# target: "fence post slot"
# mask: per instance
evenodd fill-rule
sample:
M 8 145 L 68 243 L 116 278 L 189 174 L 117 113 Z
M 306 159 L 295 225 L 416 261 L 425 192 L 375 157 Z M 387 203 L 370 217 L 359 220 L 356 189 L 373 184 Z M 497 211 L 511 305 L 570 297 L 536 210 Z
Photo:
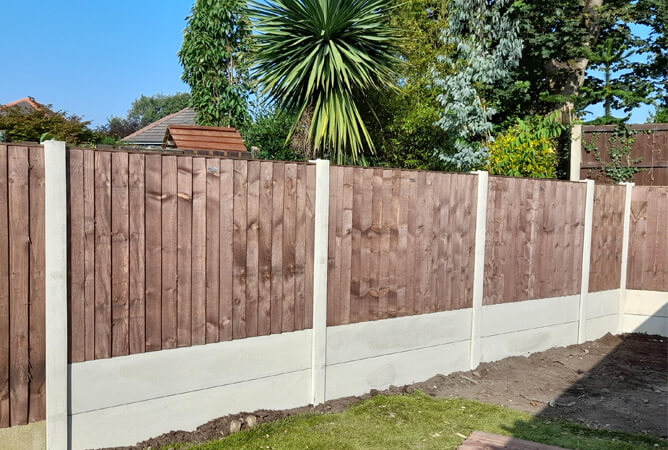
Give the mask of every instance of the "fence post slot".
M 578 313 L 578 344 L 585 342 L 586 338 L 587 295 L 588 297 L 590 265 L 592 233 L 593 227 L 593 210 L 594 204 L 595 182 L 592 180 L 582 180 L 581 182 L 586 183 L 585 221 L 584 222 L 584 237 L 583 241 L 581 283 Z
M 478 184 L 477 188 L 475 241 L 474 254 L 474 273 L 473 277 L 471 329 L 470 354 L 470 369 L 474 369 L 480 364 L 480 334 L 482 311 L 484 280 L 485 248 L 487 215 L 488 191 L 488 185 L 489 181 L 488 172 L 484 171 L 475 171 L 478 177 Z
M 313 406 L 325 402 L 326 376 L 327 300 L 328 241 L 329 215 L 329 161 L 318 159 L 316 163 L 316 176 L 314 232 L 313 317 L 312 340 L 312 387 L 311 398 Z
M 632 191 L 635 183 L 630 182 L 620 183 L 625 186 L 625 199 L 623 217 L 622 245 L 620 279 L 620 295 L 618 317 L 618 322 L 617 333 L 623 333 L 623 321 L 625 308 L 626 298 L 627 272 L 630 231 L 630 223 L 631 209 Z
M 67 287 L 67 190 L 66 167 L 66 142 L 52 140 L 44 142 L 45 180 L 45 287 L 46 297 L 45 302 L 46 368 L 46 445 L 49 450 L 68 449 L 68 371 L 67 350 L 68 346 Z
M 569 176 L 571 181 L 580 181 L 580 174 L 582 159 L 582 125 L 573 125 L 571 129 L 571 140 L 570 163 L 570 172 Z

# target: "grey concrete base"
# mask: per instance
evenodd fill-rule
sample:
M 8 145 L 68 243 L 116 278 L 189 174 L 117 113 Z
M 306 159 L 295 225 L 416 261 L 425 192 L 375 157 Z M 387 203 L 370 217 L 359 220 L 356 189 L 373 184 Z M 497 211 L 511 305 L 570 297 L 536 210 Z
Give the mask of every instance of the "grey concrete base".
M 626 292 L 626 299 L 624 307 L 624 315 L 622 323 L 622 332 L 632 332 L 652 334 L 656 334 L 664 336 L 668 336 L 668 292 L 632 290 L 628 289 Z
M 0 429 L 0 450 L 41 450 L 46 449 L 46 421 L 40 421 L 25 425 L 12 427 L 10 428 Z
M 585 334 L 585 340 L 589 341 L 598 339 L 608 333 L 616 334 L 618 332 L 619 318 L 619 306 L 621 299 L 621 291 L 618 289 L 596 292 L 590 292 L 587 296 Z

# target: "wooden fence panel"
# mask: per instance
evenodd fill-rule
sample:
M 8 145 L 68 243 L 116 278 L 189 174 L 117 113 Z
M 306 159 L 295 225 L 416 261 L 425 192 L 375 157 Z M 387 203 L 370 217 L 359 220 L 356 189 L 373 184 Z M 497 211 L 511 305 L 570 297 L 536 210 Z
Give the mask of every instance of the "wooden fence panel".
M 75 362 L 297 330 L 312 327 L 313 260 L 315 165 L 237 160 L 195 155 L 171 155 L 114 150 L 70 149 L 69 160 L 70 319 L 70 361 Z M 24 275 L 40 280 L 39 264 L 31 264 Z M 33 204 L 43 203 L 43 195 L 26 197 Z M 41 178 L 31 178 L 25 182 L 41 186 Z M 43 222 L 32 220 L 32 228 L 43 228 Z M 37 361 L 42 358 L 35 348 L 31 355 Z M 27 175 L 28 159 L 25 155 L 24 171 Z M 3 249 L 0 233 L 0 261 Z M 44 314 L 38 308 L 32 314 Z
M 471 307 L 471 289 L 473 273 L 473 259 L 477 178 L 471 175 L 346 167 L 331 167 L 330 178 L 329 259 L 328 270 L 328 326 Z
M 632 193 L 629 254 L 627 278 L 627 288 L 660 291 L 668 291 L 668 225 L 668 187 L 657 187 L 635 186 Z
M 623 232 L 623 219 L 625 195 L 625 187 L 612 185 L 596 185 L 594 201 L 591 258 L 589 280 L 589 291 L 594 292 L 620 288 L 621 259 Z
M 489 184 L 485 259 L 484 300 L 485 305 L 575 294 L 579 292 L 581 277 L 581 255 L 584 232 L 584 199 L 587 186 L 583 183 L 558 182 L 553 180 L 541 180 L 497 177 L 490 177 Z M 557 268 L 569 268 L 565 272 Z

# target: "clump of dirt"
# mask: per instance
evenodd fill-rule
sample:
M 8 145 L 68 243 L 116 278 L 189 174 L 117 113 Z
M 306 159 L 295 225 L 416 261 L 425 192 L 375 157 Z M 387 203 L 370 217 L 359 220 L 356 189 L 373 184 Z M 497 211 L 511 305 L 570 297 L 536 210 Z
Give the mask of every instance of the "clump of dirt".
M 467 398 L 500 405 L 528 412 L 539 417 L 561 419 L 579 423 L 592 428 L 645 433 L 664 438 L 668 437 L 668 338 L 636 334 L 616 336 L 608 334 L 600 339 L 582 344 L 552 349 L 525 357 L 513 357 L 490 363 L 483 363 L 476 370 L 436 376 L 423 382 L 401 387 L 392 386 L 384 391 L 372 390 L 369 394 L 332 400 L 315 407 L 310 406 L 282 411 L 262 410 L 225 416 L 206 423 L 192 432 L 174 431 L 123 449 L 161 448 L 166 445 L 182 442 L 199 443 L 229 435 L 231 421 L 240 420 L 242 430 L 248 428 L 245 418 L 249 415 L 255 416 L 258 423 L 266 423 L 289 416 L 307 413 L 323 414 L 341 412 L 352 404 L 378 394 L 397 395 L 419 389 L 434 397 L 445 398 Z

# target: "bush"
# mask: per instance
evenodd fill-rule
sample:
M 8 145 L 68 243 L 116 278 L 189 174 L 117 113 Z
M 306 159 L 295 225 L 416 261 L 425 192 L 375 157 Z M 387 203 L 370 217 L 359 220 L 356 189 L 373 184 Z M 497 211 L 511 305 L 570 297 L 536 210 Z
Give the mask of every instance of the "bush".
M 303 156 L 298 152 L 292 149 L 290 142 L 286 142 L 287 136 L 294 122 L 294 118 L 289 115 L 273 109 L 257 111 L 254 120 L 248 123 L 240 130 L 246 146 L 250 151 L 253 146 L 258 149 L 257 157 L 260 159 L 266 159 L 290 161 L 303 160 Z
M 547 117 L 533 116 L 524 120 L 520 120 L 508 129 L 496 135 L 494 140 L 489 147 L 489 174 L 519 177 L 546 178 L 556 178 L 558 161 L 557 148 L 557 139 L 564 129 L 563 125 L 557 120 L 556 116 L 551 115 Z

